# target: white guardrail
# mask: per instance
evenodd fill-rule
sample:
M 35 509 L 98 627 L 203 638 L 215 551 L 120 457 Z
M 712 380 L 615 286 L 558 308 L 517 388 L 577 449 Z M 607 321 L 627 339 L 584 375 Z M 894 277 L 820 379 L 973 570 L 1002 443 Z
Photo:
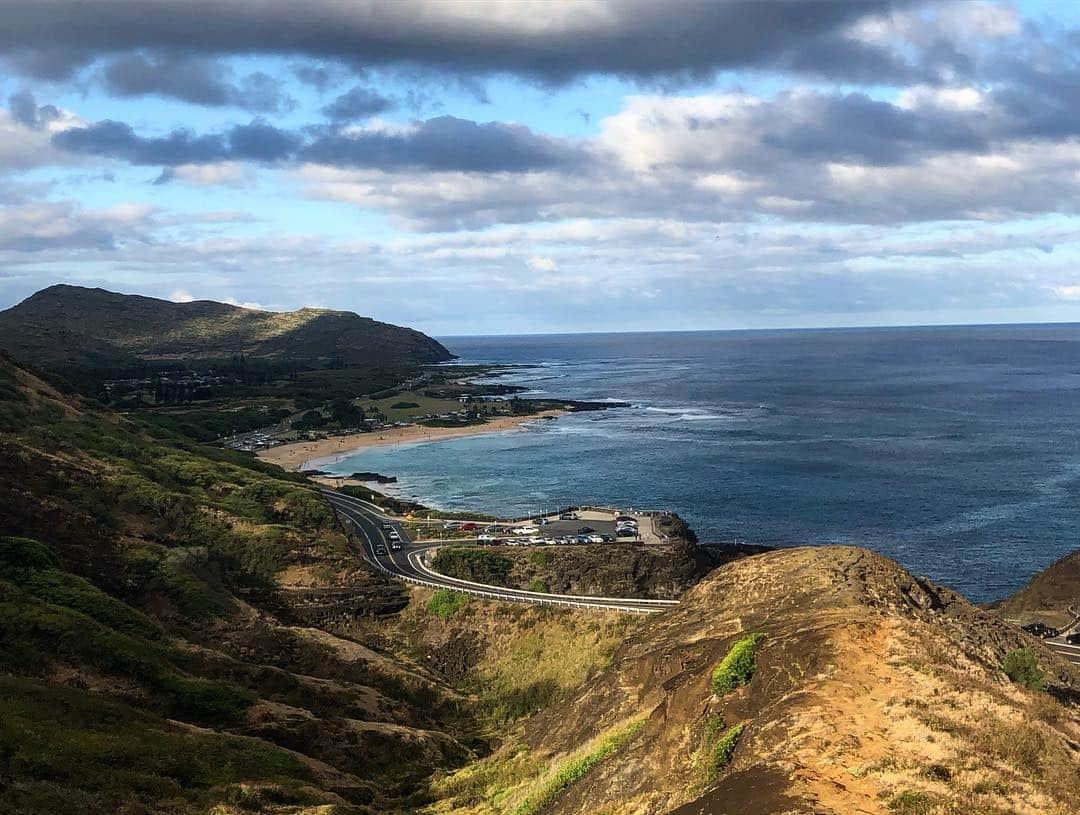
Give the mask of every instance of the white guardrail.
M 474 583 L 433 573 L 422 563 L 413 563 L 420 569 L 436 576 L 438 580 L 429 580 L 404 574 L 387 568 L 373 553 L 365 559 L 383 573 L 411 584 L 437 589 L 445 589 L 488 599 L 544 605 L 561 606 L 644 614 L 657 613 L 678 604 L 676 600 L 640 600 L 633 598 L 582 598 L 569 595 L 555 595 L 515 591 L 501 591 L 486 584 Z M 328 498 L 345 498 L 347 505 L 351 503 L 364 505 L 368 503 L 339 493 L 324 491 Z M 366 539 L 370 548 L 373 544 L 364 528 L 354 522 L 354 526 Z M 371 511 L 368 504 L 362 508 Z M 358 507 L 352 506 L 353 511 L 359 511 Z M 636 605 L 625 605 L 621 603 L 633 603 Z

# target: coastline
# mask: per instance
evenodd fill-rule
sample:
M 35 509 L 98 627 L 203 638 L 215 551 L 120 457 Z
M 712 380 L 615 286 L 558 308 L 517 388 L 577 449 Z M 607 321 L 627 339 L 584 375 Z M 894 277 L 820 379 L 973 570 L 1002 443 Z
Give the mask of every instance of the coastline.
M 431 427 L 415 425 L 309 441 L 298 441 L 259 451 L 256 455 L 259 460 L 280 466 L 292 472 L 310 469 L 312 464 L 335 462 L 359 450 L 371 447 L 418 443 L 435 442 L 458 438 L 520 430 L 531 421 L 564 415 L 570 411 L 559 409 L 551 409 L 527 416 L 510 416 L 498 417 L 483 424 L 458 427 Z

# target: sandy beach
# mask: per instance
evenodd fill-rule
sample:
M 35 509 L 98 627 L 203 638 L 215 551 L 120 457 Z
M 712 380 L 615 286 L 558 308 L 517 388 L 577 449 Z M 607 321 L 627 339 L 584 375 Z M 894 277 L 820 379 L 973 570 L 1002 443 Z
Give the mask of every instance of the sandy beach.
M 295 471 L 310 468 L 309 462 L 324 462 L 343 457 L 357 450 L 369 447 L 444 440 L 448 439 L 516 430 L 537 419 L 560 416 L 568 411 L 552 409 L 529 416 L 506 416 L 493 419 L 484 424 L 461 427 L 436 427 L 410 426 L 335 437 L 312 441 L 299 441 L 260 451 L 257 455 L 260 460 L 279 465 L 287 470 Z

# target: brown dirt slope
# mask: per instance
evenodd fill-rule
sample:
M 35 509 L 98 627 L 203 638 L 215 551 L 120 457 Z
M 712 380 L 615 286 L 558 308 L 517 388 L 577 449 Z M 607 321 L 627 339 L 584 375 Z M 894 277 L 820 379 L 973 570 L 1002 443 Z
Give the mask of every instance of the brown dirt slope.
M 1080 611 L 1080 549 L 1062 558 L 1045 570 L 1036 575 L 1027 585 L 1018 592 L 995 606 L 1004 616 L 1017 619 L 1021 623 L 1041 620 L 1058 627 L 1069 624 Z
M 521 740 L 443 785 L 449 797 L 437 811 L 533 813 L 580 813 L 776 814 L 781 813 L 1075 813 L 1080 811 L 1080 710 L 1077 706 L 1080 678 L 1075 669 L 990 612 L 979 609 L 955 593 L 916 578 L 888 558 L 854 547 L 778 550 L 721 566 L 684 596 L 681 607 L 654 619 L 631 634 L 606 670 L 565 701 L 531 719 Z M 764 633 L 750 682 L 718 698 L 711 689 L 711 674 L 736 641 L 750 633 Z M 1032 691 L 1010 682 L 1000 667 L 1007 653 L 1022 646 L 1032 647 L 1047 675 L 1047 691 Z M 557 794 L 550 793 L 587 755 L 607 743 L 615 750 Z M 717 758 L 724 736 L 743 726 L 729 765 Z M 640 732 L 625 728 L 643 720 Z

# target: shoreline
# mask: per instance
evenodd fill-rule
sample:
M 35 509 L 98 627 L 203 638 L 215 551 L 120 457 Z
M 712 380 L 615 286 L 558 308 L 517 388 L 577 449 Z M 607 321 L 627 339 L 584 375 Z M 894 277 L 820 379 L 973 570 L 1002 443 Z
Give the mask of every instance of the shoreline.
M 357 451 L 367 448 L 415 443 L 427 443 L 467 437 L 520 430 L 528 423 L 539 419 L 554 418 L 572 412 L 564 409 L 551 409 L 527 416 L 506 416 L 497 418 L 482 424 L 459 427 L 431 427 L 415 425 L 308 441 L 298 441 L 259 451 L 256 456 L 260 461 L 278 465 L 289 471 L 297 472 L 307 469 L 318 469 L 317 464 L 335 463 Z

